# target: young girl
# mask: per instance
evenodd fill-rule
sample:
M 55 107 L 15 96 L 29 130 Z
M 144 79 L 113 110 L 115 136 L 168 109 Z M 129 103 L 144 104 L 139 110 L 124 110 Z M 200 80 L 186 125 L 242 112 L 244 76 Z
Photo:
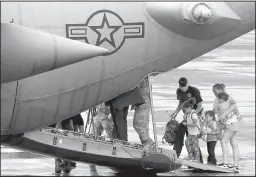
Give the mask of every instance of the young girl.
M 214 85 L 213 86 L 213 92 L 216 97 L 214 104 L 214 107 L 213 108 L 215 113 L 217 112 L 216 107 L 217 103 L 218 105 L 218 100 L 217 96 L 219 93 L 223 93 L 224 91 L 226 94 L 225 85 L 222 83 L 218 83 Z M 233 112 L 237 117 L 239 121 L 243 119 L 243 118 L 239 111 L 237 107 L 236 106 L 233 110 Z M 229 99 L 232 105 L 232 103 L 235 103 L 235 100 L 230 96 L 229 95 Z M 220 116 L 219 114 L 218 116 Z
M 207 160 L 209 165 L 216 165 L 215 151 L 215 147 L 218 139 L 217 135 L 219 132 L 219 130 L 215 116 L 215 115 L 214 111 L 206 111 L 205 113 L 205 117 L 207 122 L 206 123 L 207 141 L 207 147 L 208 153 L 209 155 Z
M 187 122 L 183 121 L 182 123 L 185 127 L 186 125 L 188 130 L 188 135 L 186 139 L 185 143 L 188 153 L 188 155 L 189 159 L 197 162 L 201 162 L 200 160 L 200 156 L 198 140 L 199 138 L 198 136 L 200 132 L 199 127 L 199 122 L 198 117 L 196 112 L 193 108 L 193 106 L 196 102 L 196 100 L 194 98 L 190 98 L 182 104 L 182 108 L 185 112 Z
M 238 166 L 239 153 L 237 136 L 236 133 L 239 129 L 239 122 L 235 113 L 234 110 L 236 107 L 235 102 L 231 101 L 228 94 L 224 92 L 217 94 L 218 101 L 216 105 L 216 111 L 219 116 L 220 123 L 221 122 L 224 126 L 224 131 L 223 136 L 221 140 L 222 149 L 224 162 L 218 165 L 218 166 L 226 168 L 228 168 L 228 164 L 227 166 L 228 160 L 228 141 L 229 143 L 229 140 L 233 150 L 233 163 L 235 163 L 231 166 L 229 166 L 229 168 L 233 168 L 237 173 L 239 169 Z

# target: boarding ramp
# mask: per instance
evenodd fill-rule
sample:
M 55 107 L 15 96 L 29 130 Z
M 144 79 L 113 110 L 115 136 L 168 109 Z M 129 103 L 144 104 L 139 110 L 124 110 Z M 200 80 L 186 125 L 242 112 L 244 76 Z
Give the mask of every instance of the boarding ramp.
M 223 168 L 213 165 L 209 165 L 201 163 L 188 160 L 186 160 L 178 158 L 179 159 L 176 159 L 175 163 L 177 164 L 181 164 L 186 166 L 193 167 L 196 169 L 200 169 L 206 171 L 213 171 L 217 172 L 230 173 L 234 173 L 235 171 L 231 169 L 227 168 Z

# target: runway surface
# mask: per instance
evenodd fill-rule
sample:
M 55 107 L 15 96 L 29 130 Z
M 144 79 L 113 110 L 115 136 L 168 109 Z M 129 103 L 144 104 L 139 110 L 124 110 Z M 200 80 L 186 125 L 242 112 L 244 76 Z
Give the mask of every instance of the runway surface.
M 208 173 L 193 173 L 189 171 L 184 167 L 173 172 L 166 173 L 158 175 L 170 176 L 174 175 L 179 176 L 198 176 L 213 175 L 217 176 L 221 175 L 240 176 L 248 175 L 255 176 L 255 84 L 255 31 L 253 31 L 198 58 L 172 71 L 154 77 L 152 82 L 153 86 L 153 94 L 157 128 L 158 140 L 159 146 L 168 149 L 172 149 L 170 145 L 161 144 L 161 140 L 164 132 L 166 123 L 169 118 L 164 111 L 169 110 L 174 111 L 178 103 L 176 99 L 176 90 L 178 86 L 177 80 L 182 76 L 187 77 L 190 85 L 195 86 L 200 90 L 203 100 L 203 106 L 205 110 L 212 109 L 214 100 L 214 96 L 212 92 L 212 85 L 216 83 L 225 83 L 227 92 L 237 101 L 238 108 L 244 117 L 241 130 L 238 134 L 240 154 L 240 174 Z M 1 175 L 18 175 L 49 176 L 54 175 L 54 158 L 50 157 L 41 156 L 27 152 L 18 151 L 8 147 L 1 147 Z M 111 176 L 116 175 L 114 171 L 106 167 L 101 167 L 97 166 L 97 172 L 91 172 L 88 164 L 78 163 L 76 168 L 69 174 L 72 176 L 98 176 Z M 129 125 L 128 135 L 129 141 L 135 142 L 139 142 L 139 138 L 132 125 L 132 119 L 134 112 L 130 111 L 128 116 L 128 127 Z M 200 145 L 205 163 L 207 159 L 207 152 L 206 143 L 200 140 Z M 218 162 L 222 162 L 222 153 L 219 141 L 216 147 L 216 154 Z M 185 146 L 181 152 L 181 157 L 187 157 L 187 152 Z M 152 123 L 150 123 L 151 137 L 154 138 L 153 133 Z M 178 116 L 178 120 L 182 120 L 182 112 Z M 232 152 L 231 147 L 229 147 L 231 156 Z M 232 163 L 232 159 L 230 156 L 230 163 Z M 87 116 L 83 114 L 84 119 Z

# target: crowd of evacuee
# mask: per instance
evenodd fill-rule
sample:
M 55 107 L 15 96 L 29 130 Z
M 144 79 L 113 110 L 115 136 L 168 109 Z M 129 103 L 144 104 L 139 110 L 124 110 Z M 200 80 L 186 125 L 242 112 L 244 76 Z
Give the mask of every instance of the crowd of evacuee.
M 173 145 L 173 149 L 176 150 L 177 156 L 179 157 L 182 149 L 185 135 L 186 134 L 185 146 L 189 155 L 185 159 L 201 163 L 203 163 L 202 154 L 199 145 L 199 139 L 204 140 L 207 144 L 208 155 L 207 162 L 208 165 L 212 165 L 224 168 L 230 168 L 237 172 L 239 171 L 238 162 L 239 154 L 237 134 L 242 117 L 238 110 L 235 100 L 225 91 L 225 85 L 221 83 L 213 84 L 212 90 L 216 98 L 213 105 L 213 109 L 211 110 L 204 111 L 203 102 L 199 89 L 188 84 L 188 80 L 183 77 L 179 79 L 179 87 L 176 92 L 179 103 L 176 110 L 170 115 L 173 126 L 176 123 L 174 130 L 170 131 L 166 131 L 162 141 Z M 215 148 L 217 141 L 220 141 L 223 155 L 223 162 L 218 164 L 215 155 Z M 229 151 L 228 146 L 228 142 L 230 142 L 233 152 L 233 164 L 228 163 L 228 157 Z M 184 113 L 182 122 L 178 123 L 175 119 L 181 109 Z M 170 134 L 169 137 L 173 136 L 176 138 L 168 139 L 168 132 Z
M 238 165 L 239 153 L 237 135 L 236 136 L 242 117 L 237 108 L 235 100 L 225 91 L 225 85 L 221 83 L 213 85 L 213 92 L 216 97 L 213 108 L 212 110 L 203 111 L 203 100 L 199 90 L 195 87 L 189 85 L 188 80 L 184 77 L 179 78 L 179 87 L 176 92 L 179 103 L 176 110 L 170 114 L 171 119 L 167 124 L 165 133 L 162 140 L 163 143 L 167 142 L 172 145 L 178 157 L 180 156 L 184 142 L 184 138 L 186 134 L 185 144 L 188 154 L 187 160 L 203 163 L 202 154 L 199 145 L 199 139 L 204 140 L 207 144 L 208 155 L 207 164 L 210 165 L 216 165 L 223 168 L 231 168 L 238 172 L 239 170 Z M 105 130 L 108 137 L 125 141 L 128 141 L 127 126 L 127 117 L 129 109 L 134 110 L 133 122 L 133 126 L 138 134 L 142 144 L 151 146 L 154 145 L 154 141 L 149 137 L 149 117 L 151 106 L 150 93 L 152 89 L 147 76 L 140 83 L 136 88 L 97 106 L 97 112 L 93 122 L 93 133 L 100 137 Z M 59 128 L 78 131 L 84 134 L 84 123 L 80 114 L 51 126 Z M 220 141 L 223 155 L 223 162 L 218 164 L 215 155 L 215 148 L 217 141 Z M 231 145 L 233 150 L 233 164 L 228 164 L 228 141 Z M 183 119 L 179 124 L 175 119 L 181 109 L 184 112 Z

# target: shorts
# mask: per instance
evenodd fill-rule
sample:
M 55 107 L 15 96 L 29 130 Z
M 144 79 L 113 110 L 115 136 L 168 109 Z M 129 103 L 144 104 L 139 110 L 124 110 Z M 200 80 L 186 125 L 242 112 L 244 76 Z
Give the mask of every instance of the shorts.
M 74 126 L 83 126 L 84 124 L 84 122 L 81 116 L 81 114 L 77 114 L 79 115 L 76 115 L 70 118 L 71 119 L 72 119 Z
M 236 132 L 239 131 L 240 127 L 240 122 L 233 122 L 235 123 L 227 124 L 224 130 L 224 133 L 230 131 Z

